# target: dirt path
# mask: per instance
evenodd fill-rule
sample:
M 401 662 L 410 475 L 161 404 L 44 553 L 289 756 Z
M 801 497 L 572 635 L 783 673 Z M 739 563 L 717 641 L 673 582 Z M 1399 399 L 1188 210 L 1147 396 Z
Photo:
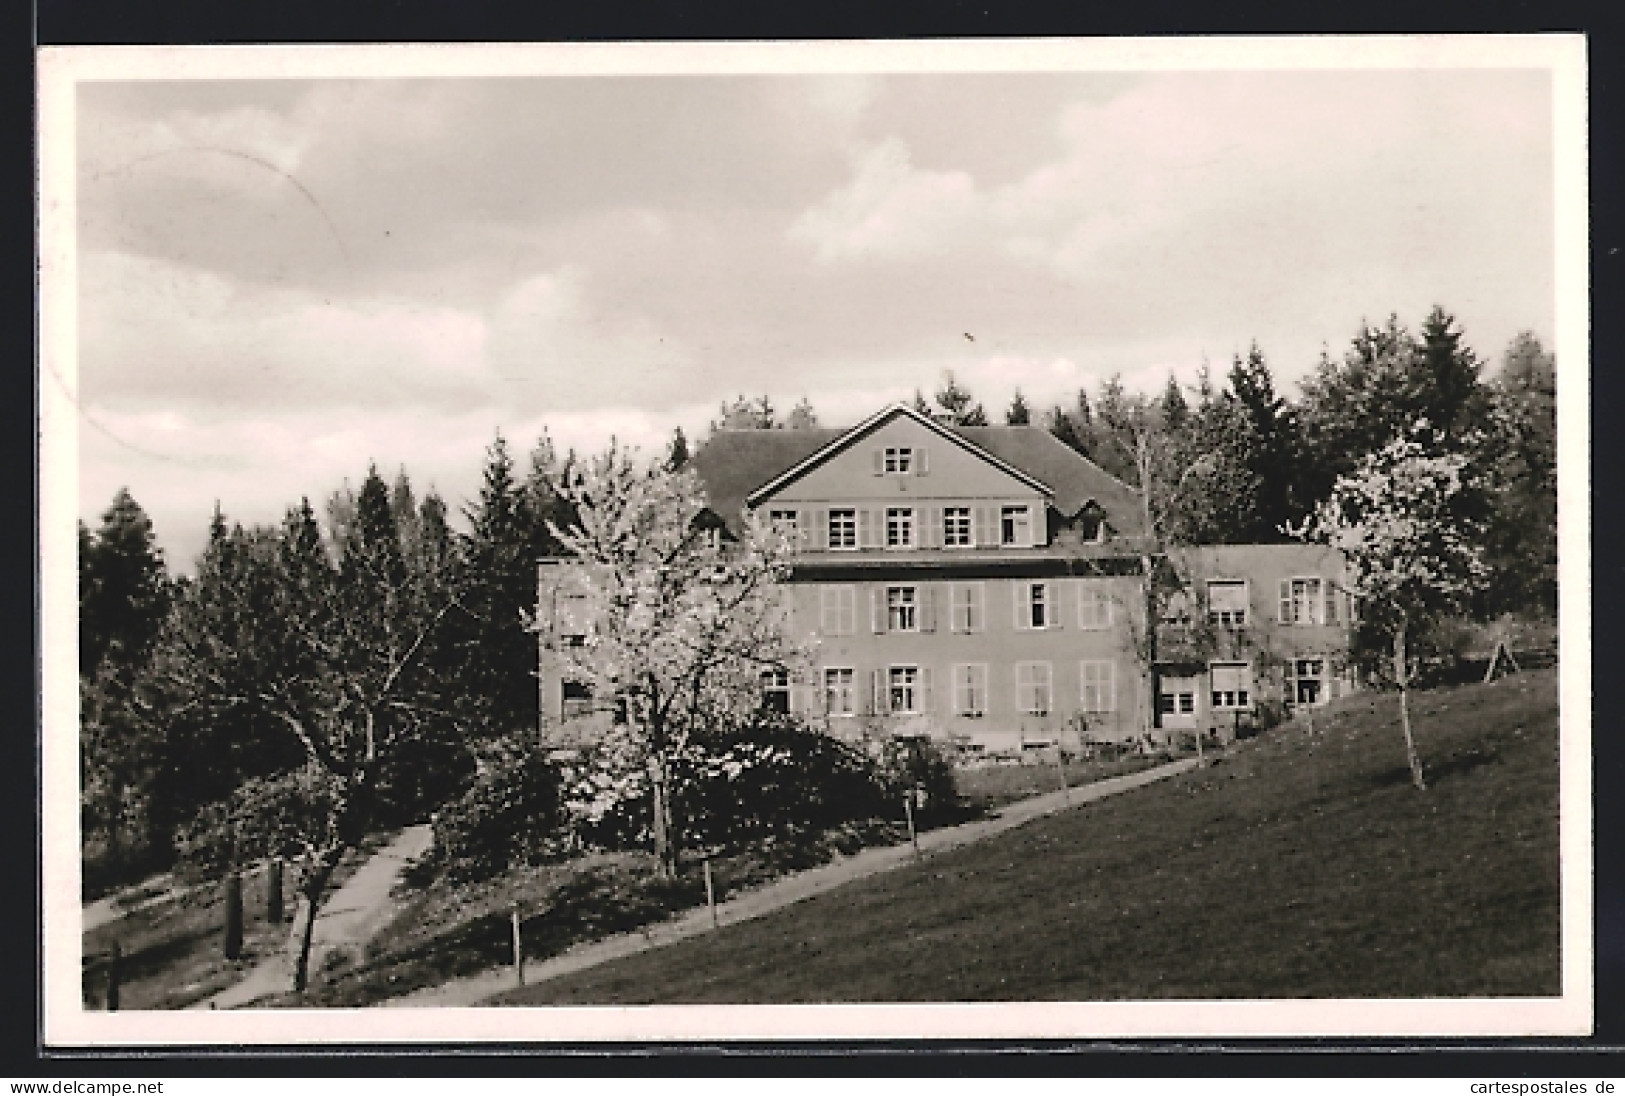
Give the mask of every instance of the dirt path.
M 429 849 L 433 832 L 427 824 L 408 827 L 387 845 L 377 851 L 338 888 L 319 909 L 313 934 L 310 970 L 320 970 L 323 957 L 334 950 L 360 949 L 394 916 L 396 905 L 390 893 L 406 867 Z M 286 991 L 292 980 L 292 957 L 286 949 L 254 967 L 243 980 L 192 1007 L 207 1009 L 228 1009 L 242 1007 L 263 996 Z
M 1194 768 L 1196 759 L 1188 759 L 1008 804 L 991 818 L 921 834 L 919 840 L 921 856 L 965 846 L 1005 832 L 1040 817 L 1149 784 Z M 721 926 L 751 920 L 853 881 L 914 862 L 913 848 L 905 844 L 869 849 L 781 879 L 717 904 L 717 922 Z M 629 955 L 694 937 L 713 928 L 708 910 L 703 906 L 642 930 L 578 946 L 555 957 L 525 966 L 525 984 L 534 984 Z M 380 1002 L 380 1007 L 451 1007 L 475 1005 L 516 984 L 512 967 L 504 966 Z

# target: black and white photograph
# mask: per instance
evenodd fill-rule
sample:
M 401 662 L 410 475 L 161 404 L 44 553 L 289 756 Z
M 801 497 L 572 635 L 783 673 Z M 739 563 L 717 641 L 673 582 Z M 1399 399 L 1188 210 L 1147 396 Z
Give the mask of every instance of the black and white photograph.
M 659 1040 L 1585 1035 L 1593 1023 L 1585 40 L 1548 36 L 63 49 L 41 52 L 41 535 L 45 1042 L 70 1045 Z

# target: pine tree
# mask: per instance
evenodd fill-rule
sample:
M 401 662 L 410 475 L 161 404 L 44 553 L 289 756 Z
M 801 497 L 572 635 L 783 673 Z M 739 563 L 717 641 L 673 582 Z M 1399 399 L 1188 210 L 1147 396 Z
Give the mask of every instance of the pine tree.
M 483 738 L 534 731 L 538 721 L 535 638 L 527 630 L 527 614 L 534 609 L 536 589 L 535 519 L 526 490 L 517 482 L 505 440 L 499 435 L 487 449 L 479 497 L 465 513 L 471 530 L 461 541 L 459 549 L 462 597 L 451 630 L 458 648 L 457 663 L 464 712 Z
M 784 421 L 783 427 L 790 430 L 809 429 L 816 429 L 820 424 L 816 413 L 807 397 L 803 396 L 793 408 Z
M 672 471 L 680 470 L 687 464 L 690 458 L 690 453 L 686 437 L 681 426 L 677 426 L 674 431 L 668 450 L 667 461 L 667 468 Z
M 153 659 L 172 599 L 172 588 L 147 515 L 126 489 L 120 488 L 95 533 L 79 524 L 81 763 L 81 803 L 84 837 L 102 841 L 105 853 L 94 861 L 95 871 L 111 883 L 165 859 L 161 823 L 168 813 L 160 785 L 167 750 L 165 724 L 150 717 L 146 697 Z M 87 862 L 87 882 L 92 882 L 91 862 Z
M 1491 388 L 1495 428 L 1490 435 L 1496 452 L 1491 467 L 1493 508 L 1489 518 L 1488 550 L 1495 581 L 1486 593 L 1484 611 L 1489 614 L 1522 613 L 1553 619 L 1557 609 L 1557 517 L 1556 378 L 1555 361 L 1531 332 L 1523 332 L 1514 338 L 1504 356 L 1502 367 Z
M 943 370 L 942 385 L 936 392 L 934 398 L 939 410 L 936 416 L 955 425 L 972 427 L 988 425 L 986 412 L 970 393 L 959 385 L 951 370 Z
M 1014 393 L 1010 407 L 1006 411 L 1005 420 L 1007 425 L 1029 425 L 1031 420 L 1031 413 L 1030 408 L 1020 389 L 1018 387 Z

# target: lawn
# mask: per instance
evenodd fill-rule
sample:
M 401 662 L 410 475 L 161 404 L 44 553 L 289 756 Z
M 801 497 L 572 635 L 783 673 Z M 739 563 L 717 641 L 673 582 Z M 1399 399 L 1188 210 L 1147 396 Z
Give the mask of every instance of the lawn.
M 1347 697 L 1317 719 L 1313 738 L 1293 723 L 1235 747 L 1216 765 L 1029 824 L 1009 834 L 843 888 L 754 921 L 503 995 L 492 1004 L 580 1004 L 1486 996 L 1559 994 L 1558 734 L 1555 670 L 1415 695 L 1416 732 L 1432 786 L 1424 793 L 1410 787 L 1392 694 Z
M 956 771 L 956 786 L 962 800 L 973 809 L 993 810 L 1019 800 L 1060 790 L 1062 775 L 1052 760 L 1046 763 L 1008 764 L 963 768 Z M 1130 757 L 1117 760 L 1068 760 L 1064 767 L 1066 786 L 1074 787 L 1142 770 L 1165 762 L 1163 757 Z
M 187 1008 L 240 980 L 255 964 L 285 947 L 295 903 L 292 887 L 294 873 L 290 865 L 284 876 L 284 922 L 275 924 L 266 920 L 265 872 L 261 869 L 245 871 L 242 884 L 244 942 L 239 960 L 229 961 L 222 954 L 225 911 L 223 884 L 177 885 L 172 894 L 84 933 L 82 997 L 86 1008 L 106 1008 L 107 958 L 115 940 L 122 950 L 119 1009 L 124 1010 Z M 347 854 L 331 884 L 334 890 L 357 868 L 376 842 Z

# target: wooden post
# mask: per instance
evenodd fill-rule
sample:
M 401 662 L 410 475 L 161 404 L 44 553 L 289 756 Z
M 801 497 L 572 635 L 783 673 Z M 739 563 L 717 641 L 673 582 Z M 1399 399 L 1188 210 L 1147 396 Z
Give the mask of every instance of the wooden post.
M 921 854 L 917 835 L 914 812 L 914 794 L 911 788 L 905 795 L 905 810 L 909 834 L 914 853 L 917 858 Z
M 266 920 L 273 925 L 281 924 L 284 918 L 283 863 L 281 857 L 273 857 L 268 863 L 266 877 Z
M 1063 793 L 1063 799 L 1065 803 L 1070 803 L 1070 790 L 1064 766 L 1064 754 L 1058 745 L 1056 754 L 1057 760 L 1057 768 Z
M 524 961 L 522 947 L 521 923 L 519 913 L 516 907 L 511 912 L 511 918 L 513 961 L 517 984 L 521 986 L 525 985 L 524 972 Z
M 241 874 L 234 866 L 226 875 L 224 899 L 225 903 L 223 947 L 224 955 L 227 960 L 236 960 L 241 957 L 243 940 L 243 916 Z
M 708 855 L 702 860 L 707 905 L 709 909 L 713 930 L 719 926 L 710 861 Z
M 119 1011 L 122 956 L 122 946 L 115 940 L 111 945 L 108 961 L 106 995 L 106 1010 L 111 1011 Z

